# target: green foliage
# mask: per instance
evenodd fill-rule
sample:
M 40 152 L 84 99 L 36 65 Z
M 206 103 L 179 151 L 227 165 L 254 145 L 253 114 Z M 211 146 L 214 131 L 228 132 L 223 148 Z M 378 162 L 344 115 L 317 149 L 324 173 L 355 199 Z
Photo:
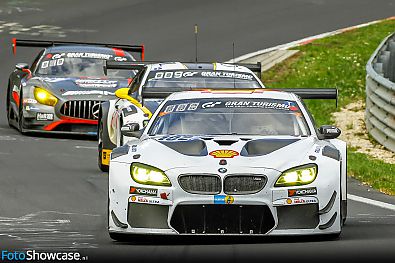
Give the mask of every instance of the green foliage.
M 338 108 L 334 101 L 324 100 L 312 100 L 306 101 L 307 106 L 314 117 L 318 126 L 325 124 L 333 124 L 331 113 L 352 102 L 359 100 L 365 100 L 365 91 L 366 63 L 383 39 L 395 31 L 395 20 L 390 20 L 315 41 L 311 43 L 297 48 L 300 52 L 289 59 L 277 65 L 263 74 L 262 80 L 267 87 L 278 88 L 337 88 L 339 92 Z M 348 158 L 348 174 L 386 193 L 395 195 L 395 165 L 386 163 L 380 160 L 374 159 L 364 154 L 356 152 L 355 149 L 349 149 Z

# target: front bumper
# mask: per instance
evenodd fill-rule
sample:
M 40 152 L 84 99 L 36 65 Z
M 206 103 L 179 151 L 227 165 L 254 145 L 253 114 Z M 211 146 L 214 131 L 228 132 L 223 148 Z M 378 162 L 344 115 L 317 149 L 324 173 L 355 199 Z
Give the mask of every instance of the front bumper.
M 340 186 L 336 176 L 327 176 L 321 181 L 316 181 L 306 187 L 273 187 L 274 181 L 279 177 L 279 172 L 273 170 L 267 173 L 268 180 L 266 186 L 258 193 L 239 195 L 227 195 L 222 192 L 216 195 L 186 193 L 180 186 L 177 180 L 172 180 L 173 187 L 160 187 L 141 185 L 128 178 L 127 182 L 120 176 L 111 176 L 114 170 L 125 170 L 129 168 L 128 164 L 112 162 L 110 166 L 109 193 L 109 231 L 115 233 L 148 234 L 217 235 L 305 235 L 339 233 L 341 229 L 340 224 Z M 306 188 L 316 188 L 316 194 L 296 196 L 289 196 L 288 190 L 301 189 Z M 134 188 L 153 189 L 156 195 L 131 194 L 130 187 Z
M 60 105 L 64 104 L 64 101 L 59 101 L 55 107 L 43 105 L 38 103 L 24 103 L 23 108 L 24 121 L 23 130 L 26 132 L 39 132 L 63 134 L 97 135 L 97 131 L 98 119 L 89 119 L 73 117 L 67 116 L 60 113 Z

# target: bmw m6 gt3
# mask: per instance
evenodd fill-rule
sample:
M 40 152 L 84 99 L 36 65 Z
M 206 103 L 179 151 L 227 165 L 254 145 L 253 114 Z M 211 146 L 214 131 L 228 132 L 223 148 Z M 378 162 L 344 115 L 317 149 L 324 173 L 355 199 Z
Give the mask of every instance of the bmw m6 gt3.
M 189 89 L 210 88 L 264 88 L 264 86 L 258 77 L 249 68 L 260 72 L 260 67 L 255 64 L 244 66 L 231 64 L 215 63 L 193 63 L 167 62 L 163 63 L 148 64 L 144 66 L 131 64 L 129 69 L 133 69 L 135 66 L 140 67 L 140 71 L 128 88 L 118 90 L 116 94 L 119 98 L 101 104 L 101 110 L 99 115 L 98 148 L 98 162 L 99 168 L 103 171 L 108 171 L 109 157 L 112 149 L 123 144 L 123 137 L 120 132 L 122 126 L 134 123 L 138 123 L 140 127 L 144 126 L 161 101 L 171 92 L 181 91 Z M 127 69 L 129 63 L 119 63 L 115 62 L 111 68 L 122 68 Z
M 123 146 L 115 148 L 111 154 L 108 189 L 109 197 L 109 234 L 114 239 L 121 239 L 130 234 L 185 235 L 340 235 L 346 215 L 347 194 L 346 189 L 346 143 L 336 138 L 341 133 L 337 127 L 328 126 L 315 127 L 313 120 L 299 97 L 293 93 L 258 89 L 247 91 L 232 91 L 210 90 L 173 93 L 161 104 L 143 130 L 138 130 L 139 124 L 131 124 L 131 130 L 122 132 L 131 138 Z

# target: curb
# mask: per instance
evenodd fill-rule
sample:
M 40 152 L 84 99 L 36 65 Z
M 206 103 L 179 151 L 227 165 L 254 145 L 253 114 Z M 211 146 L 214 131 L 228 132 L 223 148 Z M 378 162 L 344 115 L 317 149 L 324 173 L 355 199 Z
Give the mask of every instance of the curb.
M 313 36 L 308 37 L 298 40 L 272 47 L 261 50 L 243 55 L 233 59 L 226 61 L 229 63 L 238 63 L 245 60 L 254 58 L 254 57 L 270 52 L 278 50 L 285 50 L 291 48 L 308 44 L 315 40 L 335 35 L 349 31 L 359 28 L 365 27 L 370 25 L 390 20 L 395 20 L 395 16 L 393 16 L 388 18 L 377 20 L 371 22 L 365 23 L 358 25 L 340 29 L 333 31 Z

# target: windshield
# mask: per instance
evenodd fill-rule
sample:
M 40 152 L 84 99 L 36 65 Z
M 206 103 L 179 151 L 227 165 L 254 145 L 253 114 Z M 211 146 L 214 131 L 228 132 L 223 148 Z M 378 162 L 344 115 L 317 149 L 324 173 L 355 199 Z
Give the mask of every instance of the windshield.
M 185 88 L 249 88 L 253 89 L 258 88 L 262 88 L 260 84 L 253 75 L 253 73 L 210 70 L 189 70 L 177 70 L 155 71 L 150 72 L 144 85 L 145 88 L 178 88 L 176 87 Z
M 38 67 L 37 74 L 42 75 L 49 75 L 59 77 L 96 77 L 103 78 L 101 77 L 118 78 L 131 78 L 135 75 L 134 71 L 122 70 L 108 70 L 106 75 L 104 70 L 105 60 L 97 58 L 86 58 L 76 57 L 72 58 L 66 57 L 55 59 L 49 59 L 47 58 L 41 61 Z
M 277 135 L 306 136 L 310 134 L 307 124 L 296 102 L 283 100 L 256 98 L 258 99 L 236 98 L 219 98 L 214 99 L 200 99 L 178 100 L 168 101 L 161 109 L 161 111 L 155 119 L 148 133 L 150 135 L 165 135 L 176 134 L 199 135 L 230 135 L 235 134 L 246 135 Z

